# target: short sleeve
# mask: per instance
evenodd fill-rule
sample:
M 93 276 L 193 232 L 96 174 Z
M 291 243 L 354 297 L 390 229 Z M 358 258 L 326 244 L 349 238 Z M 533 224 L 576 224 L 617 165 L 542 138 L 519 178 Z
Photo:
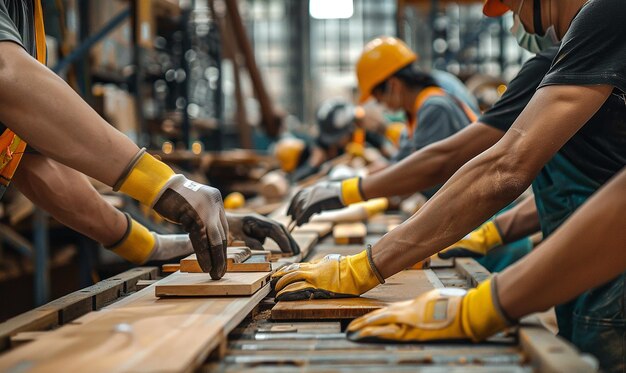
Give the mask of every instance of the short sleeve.
M 11 41 L 23 46 L 22 39 L 13 21 L 10 16 L 5 4 L 4 1 L 0 1 L 0 41 Z
M 563 41 L 562 45 L 550 70 L 541 83 L 540 88 L 549 85 L 611 85 L 626 93 L 626 13 L 623 0 L 591 0 L 585 5 L 574 19 Z
M 437 97 L 433 97 L 426 101 L 418 113 L 418 125 L 413 134 L 413 145 L 414 151 L 419 150 L 429 145 L 444 139 L 454 134 L 466 126 L 469 122 L 458 108 L 448 103 L 449 98 Z
M 558 45 L 544 51 L 525 62 L 516 77 L 511 81 L 502 97 L 487 111 L 479 117 L 478 122 L 480 122 L 500 130 L 506 132 L 528 104 L 532 98 L 537 88 L 545 75 L 549 70 L 553 59 L 559 50 Z

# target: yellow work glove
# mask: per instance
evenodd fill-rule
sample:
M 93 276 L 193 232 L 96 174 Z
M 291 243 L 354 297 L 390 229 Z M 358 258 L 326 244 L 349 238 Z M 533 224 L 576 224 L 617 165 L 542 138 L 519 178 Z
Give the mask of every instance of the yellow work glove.
M 175 174 L 171 168 L 148 154 L 142 149 L 136 155 L 118 181 L 114 186 L 114 190 L 118 190 L 134 198 L 143 204 L 151 207 L 161 216 L 171 222 L 181 225 L 184 231 L 188 233 L 199 264 L 203 271 L 209 273 L 213 279 L 220 279 L 226 273 L 226 254 L 228 225 L 220 192 L 214 188 L 189 180 L 183 175 Z
M 342 256 L 338 254 L 331 254 L 321 259 L 308 263 L 294 263 L 276 272 L 272 277 L 272 282 L 277 292 L 276 299 L 280 301 L 287 300 L 287 301 L 320 298 L 324 299 L 331 298 L 356 297 L 385 282 L 371 261 L 371 248 L 356 255 L 350 256 Z
M 312 215 L 324 211 L 340 209 L 354 203 L 361 202 L 364 200 L 360 187 L 361 179 L 356 177 L 337 182 L 326 182 L 317 184 L 303 189 L 296 194 L 291 201 L 287 214 L 299 226 L 308 222 Z
M 490 250 L 503 244 L 503 240 L 497 225 L 492 221 L 485 223 L 458 242 L 439 252 L 439 257 L 443 259 L 447 259 L 455 257 L 469 257 L 478 258 L 487 255 Z
M 353 321 L 348 327 L 348 338 L 357 341 L 387 340 L 392 341 L 414 341 L 419 342 L 437 340 L 456 340 L 469 339 L 476 342 L 483 340 L 512 324 L 503 313 L 498 303 L 495 277 L 480 284 L 477 288 L 466 291 L 462 289 L 453 288 L 435 289 L 421 295 L 413 300 L 395 303 L 385 308 L 372 312 Z

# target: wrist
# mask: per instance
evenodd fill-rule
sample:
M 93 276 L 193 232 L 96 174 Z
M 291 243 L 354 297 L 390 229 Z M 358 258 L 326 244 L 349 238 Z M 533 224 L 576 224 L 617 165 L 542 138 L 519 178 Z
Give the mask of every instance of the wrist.
M 145 205 L 151 206 L 167 182 L 174 174 L 173 170 L 168 166 L 145 152 L 145 149 L 141 149 L 129 164 L 126 170 L 115 185 L 112 188 L 128 195 Z
M 155 238 L 149 230 L 126 214 L 125 215 L 128 221 L 128 227 L 122 238 L 117 242 L 110 246 L 106 247 L 109 250 L 129 261 L 136 264 L 142 264 L 150 258 L 155 247 Z
M 364 201 L 363 194 L 361 190 L 361 178 L 355 177 L 356 178 L 347 179 L 341 182 L 341 200 L 344 205 L 347 206 L 351 204 L 360 202 Z
M 347 260 L 352 273 L 352 277 L 355 283 L 354 286 L 357 290 L 359 294 L 362 294 L 383 283 L 384 283 L 384 279 L 380 275 L 378 271 L 371 260 L 371 255 L 369 254 L 370 250 L 365 250 L 360 253 L 355 255 L 346 257 Z
M 482 228 L 484 232 L 485 242 L 487 252 L 496 247 L 500 246 L 504 244 L 501 232 L 494 219 L 493 220 L 483 224 Z
M 474 341 L 481 341 L 515 323 L 508 318 L 500 306 L 497 293 L 497 285 L 496 278 L 493 277 L 480 284 L 477 288 L 469 290 L 462 301 L 461 310 L 462 326 L 466 335 Z

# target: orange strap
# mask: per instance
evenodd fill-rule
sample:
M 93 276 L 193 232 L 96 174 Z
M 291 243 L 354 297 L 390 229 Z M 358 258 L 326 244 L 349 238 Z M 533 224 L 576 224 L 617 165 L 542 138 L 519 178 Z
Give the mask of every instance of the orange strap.
M 421 108 L 427 100 L 433 97 L 439 96 L 440 97 L 448 95 L 442 88 L 438 87 L 427 87 L 421 91 L 418 95 L 416 99 L 415 106 L 415 116 L 409 121 L 407 125 L 408 137 L 411 139 L 413 136 L 414 130 L 418 127 L 417 118 L 418 118 L 417 114 Z M 466 116 L 470 121 L 471 124 L 476 121 L 478 117 L 476 113 L 467 105 L 452 95 L 450 95 L 457 104 L 464 112 Z
M 6 129 L 0 136 L 0 199 L 2 196 L 3 192 L 9 184 L 21 160 L 27 144 L 14 133 L 10 129 Z M 37 59 L 40 63 L 45 64 L 47 52 L 45 38 L 45 32 L 41 2 L 41 0 L 33 0 L 34 4 L 34 18 L 35 38 Z

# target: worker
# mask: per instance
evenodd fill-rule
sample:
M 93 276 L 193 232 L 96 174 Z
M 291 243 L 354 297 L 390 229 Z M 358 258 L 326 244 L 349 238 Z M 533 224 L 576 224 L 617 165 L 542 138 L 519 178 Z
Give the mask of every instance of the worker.
M 411 218 L 381 239 L 374 247 L 354 256 L 300 265 L 300 269 L 278 272 L 275 277 L 284 277 L 276 286 L 279 299 L 296 299 L 300 296 L 333 295 L 358 295 L 377 285 L 393 274 L 451 245 L 517 196 L 532 183 L 542 231 L 546 238 L 573 214 L 588 198 L 626 165 L 626 108 L 624 95 L 626 91 L 626 66 L 623 61 L 626 50 L 626 19 L 619 0 L 554 0 L 548 1 L 486 0 L 484 14 L 497 17 L 512 9 L 526 31 L 533 37 L 563 40 L 556 57 L 526 107 L 500 140 L 458 170 L 435 196 Z M 580 349 L 596 356 L 605 371 L 624 371 L 626 315 L 624 296 L 626 276 L 623 272 L 611 281 L 584 293 L 574 300 L 556 307 L 560 335 L 571 341 Z M 535 280 L 532 263 L 524 259 L 516 268 L 523 278 L 515 284 L 519 288 Z M 461 321 L 451 312 L 447 323 L 460 323 L 467 327 L 480 328 L 466 318 Z M 370 191 L 361 185 L 358 195 L 345 193 L 343 198 L 349 202 L 363 195 L 370 197 Z M 419 321 L 424 314 L 422 307 L 408 308 L 409 315 Z M 481 295 L 490 294 L 489 283 L 478 288 Z M 538 249 L 539 259 L 550 257 L 550 251 Z M 443 331 L 435 339 L 459 338 Z M 405 170 L 404 179 L 420 183 L 409 176 L 410 170 Z M 384 185 L 389 189 L 402 188 L 390 182 Z M 615 223 L 615 216 L 608 216 L 607 224 Z M 299 214 L 304 210 L 302 201 L 296 208 Z M 585 255 L 568 250 L 567 256 Z M 588 265 L 598 265 L 602 261 L 593 259 Z M 489 282 L 496 284 L 497 276 Z
M 418 69 L 413 65 L 418 56 L 401 40 L 391 37 L 379 37 L 368 43 L 356 64 L 356 73 L 361 94 L 358 102 L 363 103 L 373 97 L 391 112 L 403 111 L 407 119 L 407 125 L 400 141 L 400 149 L 394 158 L 395 161 L 401 160 L 413 152 L 460 131 L 476 117 L 470 107 L 454 96 L 442 89 L 432 75 Z
M 365 143 L 382 150 L 385 141 L 375 133 L 365 131 L 356 124 L 363 119 L 364 111 L 348 102 L 340 99 L 331 99 L 323 102 L 316 112 L 316 121 L 318 134 L 313 143 L 308 143 L 302 140 L 289 137 L 282 139 L 277 143 L 274 153 L 280 164 L 282 170 L 290 174 L 293 181 L 300 181 L 319 171 L 322 164 L 327 161 L 343 154 L 347 151 L 356 155 L 362 155 Z
M 445 288 L 432 290 L 412 300 L 395 303 L 388 307 L 375 311 L 353 321 L 347 328 L 349 338 L 358 341 L 386 340 L 425 341 L 441 339 L 468 339 L 480 341 L 510 326 L 523 317 L 569 301 L 587 290 L 605 284 L 626 271 L 626 251 L 623 246 L 626 241 L 626 216 L 623 212 L 626 207 L 626 168 L 600 190 L 536 250 L 517 263 L 471 290 Z M 608 368 L 613 372 L 624 372 L 624 343 L 597 345 L 614 355 L 616 364 Z M 618 313 L 623 312 L 623 301 L 603 304 L 607 311 Z M 443 320 L 436 317 L 437 307 L 447 309 L 448 313 Z M 589 248 L 602 247 L 602 256 Z M 607 324 L 602 329 L 612 334 L 611 325 Z M 587 335 L 580 337 L 597 339 L 599 335 Z M 595 323 L 602 324 L 604 320 L 598 318 Z M 600 220 L 607 224 L 597 224 Z
M 87 184 L 87 179 L 75 173 L 72 169 L 92 177 L 128 195 L 153 209 L 167 220 L 180 225 L 189 235 L 189 239 L 203 271 L 209 272 L 213 279 L 220 279 L 226 271 L 226 251 L 229 219 L 225 214 L 220 193 L 217 189 L 191 181 L 147 153 L 97 115 L 65 82 L 42 64 L 46 61 L 45 37 L 41 4 L 39 0 L 12 2 L 0 1 L 0 84 L 4 88 L 0 94 L 0 122 L 7 128 L 0 131 L 0 182 L 4 191 L 18 169 L 19 183 L 25 193 L 65 223 L 105 244 L 113 246 L 113 250 L 136 262 L 162 256 L 167 245 L 128 217 L 114 211 L 101 200 Z M 249 227 L 258 225 L 256 220 L 249 224 L 243 216 L 232 216 L 230 222 L 237 234 L 263 239 L 267 229 L 248 231 Z M 40 153 L 36 157 L 24 156 L 27 144 Z M 276 230 L 281 228 L 277 223 L 261 219 Z M 288 241 L 288 233 L 282 228 L 283 243 Z M 25 167 L 19 171 L 18 164 L 24 158 Z M 65 176 L 70 177 L 71 183 L 66 181 Z M 299 250 L 293 245 L 290 250 Z

